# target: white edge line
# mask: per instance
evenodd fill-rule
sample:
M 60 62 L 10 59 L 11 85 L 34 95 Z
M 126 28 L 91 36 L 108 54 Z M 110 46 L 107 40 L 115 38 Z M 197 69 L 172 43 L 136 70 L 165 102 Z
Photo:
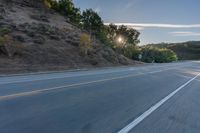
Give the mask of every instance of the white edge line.
M 175 68 L 169 68 L 167 69 L 156 71 L 144 73 L 132 74 L 124 76 L 119 77 L 115 77 L 107 79 L 97 80 L 93 81 L 85 82 L 74 84 L 62 86 L 55 87 L 44 89 L 37 90 L 33 91 L 24 92 L 13 94 L 2 96 L 0 96 L 0 100 L 4 100 L 6 99 L 18 97 L 31 95 L 36 94 L 43 92 L 48 91 L 56 90 L 70 87 L 74 87 L 84 85 L 95 83 L 101 82 L 114 80 L 119 79 L 127 78 L 130 77 L 143 75 L 148 74 L 158 73 L 160 72 L 170 70 Z
M 147 117 L 162 105 L 172 97 L 178 92 L 186 86 L 191 82 L 194 80 L 199 76 L 200 76 L 200 72 L 199 74 L 195 76 L 195 77 L 191 79 L 187 82 L 178 88 L 163 99 L 150 108 L 141 115 L 138 117 L 132 122 L 118 132 L 119 133 L 128 133 L 130 131 L 140 123 Z
M 48 80 L 59 79 L 68 78 L 82 76 L 87 76 L 96 75 L 94 74 L 81 74 L 77 76 L 68 76 L 54 77 L 46 78 L 42 79 L 38 79 L 26 80 L 21 80 L 8 82 L 4 82 L 0 83 L 0 85 L 8 84 L 21 83 L 31 82 L 40 81 Z M 169 67 L 172 67 L 170 68 L 172 69 L 177 67 L 181 65 L 174 65 Z M 158 66 L 162 69 L 169 68 L 165 66 L 164 66 Z M 114 72 L 112 72 L 103 72 L 103 74 L 110 74 Z M 132 70 L 128 69 L 124 71 L 136 71 L 137 69 Z M 153 67 L 158 67 L 156 66 L 150 66 Z M 145 68 L 139 68 L 142 69 L 147 69 Z M 102 74 L 101 72 L 100 74 Z

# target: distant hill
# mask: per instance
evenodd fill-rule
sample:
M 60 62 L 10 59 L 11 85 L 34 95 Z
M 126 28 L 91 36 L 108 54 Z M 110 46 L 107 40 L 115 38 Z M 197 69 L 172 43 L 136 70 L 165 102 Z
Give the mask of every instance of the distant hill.
M 158 47 L 167 48 L 168 48 L 174 51 L 177 55 L 180 61 L 181 60 L 199 60 L 200 58 L 200 41 L 188 41 L 190 42 L 176 43 L 168 43 L 152 44 L 148 44 L 150 45 Z

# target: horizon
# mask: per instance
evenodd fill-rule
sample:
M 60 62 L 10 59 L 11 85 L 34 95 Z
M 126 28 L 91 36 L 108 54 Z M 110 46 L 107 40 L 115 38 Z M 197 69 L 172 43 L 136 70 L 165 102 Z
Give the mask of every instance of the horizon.
M 173 0 L 163 1 L 157 0 L 153 1 L 139 0 L 124 0 L 126 1 L 112 0 L 108 1 L 102 0 L 87 0 L 83 1 L 79 0 L 74 0 L 75 5 L 82 10 L 89 8 L 91 8 L 100 14 L 105 24 L 112 23 L 118 25 L 123 24 L 132 27 L 137 30 L 141 33 L 140 37 L 141 45 L 156 43 L 163 43 L 161 42 L 170 43 L 175 43 L 191 41 L 200 41 L 199 36 L 200 38 L 200 22 L 199 24 L 200 18 L 197 18 L 198 14 L 198 6 L 200 3 L 200 1 L 194 0 Z

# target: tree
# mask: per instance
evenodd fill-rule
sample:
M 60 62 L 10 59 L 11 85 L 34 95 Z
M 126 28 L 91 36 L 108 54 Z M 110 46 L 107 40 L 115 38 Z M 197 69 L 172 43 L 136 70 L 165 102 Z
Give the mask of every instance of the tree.
M 81 19 L 82 24 L 84 29 L 89 29 L 91 33 L 92 32 L 97 33 L 97 32 L 101 32 L 102 27 L 104 26 L 103 22 L 101 18 L 98 14 L 98 13 L 94 11 L 91 9 L 85 9 L 87 10 L 83 11 Z
M 119 44 L 120 47 L 135 46 L 140 42 L 138 38 L 139 38 L 140 32 L 139 32 L 136 30 L 132 28 L 128 28 L 127 26 L 122 25 L 118 27 L 116 25 L 112 24 L 111 23 L 108 27 L 108 35 L 107 35 L 109 39 L 110 39 L 117 44 Z M 120 37 L 120 40 L 124 40 L 123 41 L 119 41 L 119 39 Z
M 80 9 L 75 7 L 73 1 L 71 0 L 61 0 L 57 1 L 53 0 L 45 0 L 48 6 L 53 9 L 59 12 L 69 18 L 69 21 L 76 24 L 80 24 L 81 14 L 81 13 Z
M 125 41 L 124 43 L 126 44 L 123 46 L 128 46 L 133 45 L 133 46 L 137 45 L 140 41 L 138 40 L 140 33 L 136 30 L 132 28 L 128 28 L 128 27 L 123 25 L 119 26 L 119 27 L 117 31 L 117 36 L 123 36 Z
M 110 24 L 107 28 L 107 35 L 109 39 L 113 41 L 116 37 L 117 35 L 117 26 L 113 24 Z
M 80 24 L 81 20 L 81 12 L 79 8 L 76 8 L 74 7 L 71 13 L 71 15 L 69 15 L 70 21 L 75 23 L 76 24 Z

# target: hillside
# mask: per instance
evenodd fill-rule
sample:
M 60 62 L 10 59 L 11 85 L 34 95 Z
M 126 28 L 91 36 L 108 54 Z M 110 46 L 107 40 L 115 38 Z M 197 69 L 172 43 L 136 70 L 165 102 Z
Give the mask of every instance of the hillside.
M 84 32 L 75 26 L 67 22 L 65 17 L 59 14 L 52 10 L 46 8 L 41 0 L 0 0 L 0 73 L 5 72 L 35 71 L 46 70 L 55 70 L 68 69 L 83 68 L 102 67 L 109 66 L 130 65 L 139 63 L 122 56 L 114 51 L 109 47 L 103 44 L 99 40 L 93 39 L 92 42 L 93 47 L 86 56 L 81 55 L 79 48 L 80 42 L 80 37 Z
M 177 55 L 180 61 L 181 60 L 199 60 L 200 58 L 200 41 L 188 41 L 190 42 L 176 43 L 166 43 L 156 44 L 152 44 L 150 45 L 164 48 L 168 48 L 174 51 Z

